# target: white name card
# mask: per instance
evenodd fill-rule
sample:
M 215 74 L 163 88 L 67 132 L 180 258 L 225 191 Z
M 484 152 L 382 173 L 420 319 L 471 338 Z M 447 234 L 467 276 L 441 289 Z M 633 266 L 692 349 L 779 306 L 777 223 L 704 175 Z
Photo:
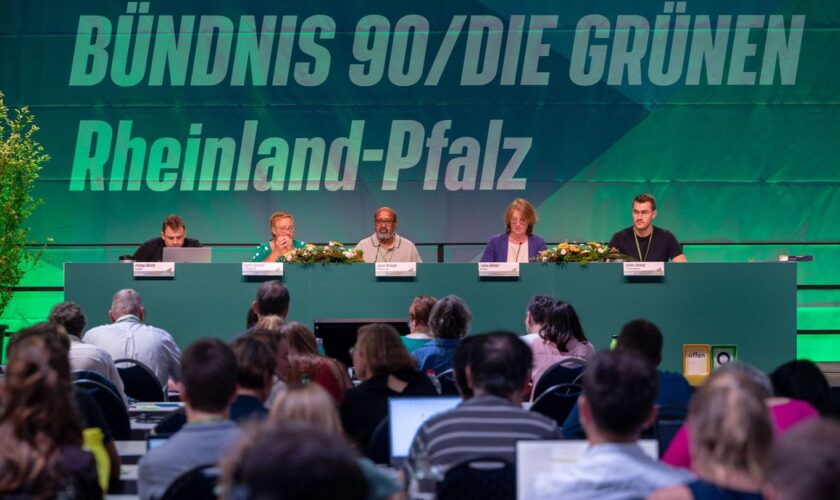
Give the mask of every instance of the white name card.
M 377 262 L 375 265 L 375 277 L 416 277 L 416 262 Z
M 175 263 L 171 262 L 135 262 L 133 265 L 133 277 L 160 278 L 171 278 L 175 276 Z
M 665 276 L 665 262 L 623 262 L 623 276 Z
M 242 276 L 278 276 L 282 277 L 284 274 L 284 264 L 281 262 L 242 262 Z
M 520 263 L 516 262 L 508 262 L 494 263 L 482 262 L 478 264 L 478 271 L 479 277 L 520 277 Z

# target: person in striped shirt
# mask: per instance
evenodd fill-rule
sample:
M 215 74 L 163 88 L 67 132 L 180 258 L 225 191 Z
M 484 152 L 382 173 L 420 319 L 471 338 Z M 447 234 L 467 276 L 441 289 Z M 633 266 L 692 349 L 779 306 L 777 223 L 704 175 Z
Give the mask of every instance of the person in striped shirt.
M 500 331 L 476 336 L 470 343 L 466 358 L 465 380 L 457 383 L 472 390 L 473 396 L 460 403 L 455 409 L 432 417 L 421 426 L 410 449 L 408 463 L 413 468 L 418 457 L 426 457 L 431 465 L 439 466 L 446 470 L 464 461 L 486 457 L 500 458 L 515 464 L 516 441 L 523 440 L 561 439 L 561 435 L 556 423 L 547 417 L 523 409 L 521 404 L 529 389 L 528 385 L 533 358 L 530 348 L 513 333 Z

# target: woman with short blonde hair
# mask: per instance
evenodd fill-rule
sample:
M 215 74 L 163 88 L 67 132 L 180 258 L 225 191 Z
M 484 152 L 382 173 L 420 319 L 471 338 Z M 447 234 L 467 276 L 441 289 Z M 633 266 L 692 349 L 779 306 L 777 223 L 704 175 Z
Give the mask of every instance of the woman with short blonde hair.
M 504 212 L 503 219 L 505 223 L 505 232 L 494 235 L 488 242 L 480 262 L 532 262 L 536 260 L 537 254 L 547 248 L 545 240 L 541 237 L 533 234 L 533 229 L 538 220 L 536 211 L 532 204 L 523 198 L 517 198 L 510 203 Z
M 715 373 L 691 400 L 688 417 L 689 438 L 692 457 L 692 466 L 699 476 L 697 480 L 685 485 L 670 487 L 655 492 L 650 498 L 654 500 L 710 500 L 735 498 L 743 500 L 760 500 L 763 462 L 771 447 L 773 438 L 773 425 L 770 413 L 762 397 L 760 388 L 747 376 L 737 371 L 732 370 Z

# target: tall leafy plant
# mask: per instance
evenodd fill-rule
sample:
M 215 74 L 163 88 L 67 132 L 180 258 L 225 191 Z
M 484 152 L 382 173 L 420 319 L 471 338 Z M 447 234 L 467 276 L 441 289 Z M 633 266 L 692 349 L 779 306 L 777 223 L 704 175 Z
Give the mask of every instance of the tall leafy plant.
M 27 219 L 42 200 L 36 200 L 32 195 L 32 190 L 43 164 L 49 158 L 43 151 L 43 147 L 33 138 L 38 129 L 34 122 L 34 117 L 25 106 L 10 113 L 5 103 L 4 95 L 0 91 L 0 316 L 11 299 L 14 287 L 18 285 L 26 269 L 37 261 L 42 251 L 29 252 L 26 247 L 29 228 L 26 224 Z

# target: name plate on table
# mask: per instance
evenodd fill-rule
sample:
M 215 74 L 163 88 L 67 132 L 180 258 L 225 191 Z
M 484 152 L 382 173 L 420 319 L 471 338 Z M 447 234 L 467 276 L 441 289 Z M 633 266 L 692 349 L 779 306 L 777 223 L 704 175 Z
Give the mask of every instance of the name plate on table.
M 416 263 L 412 262 L 377 262 L 375 265 L 375 277 L 416 277 Z
M 623 262 L 623 276 L 665 276 L 665 262 Z
M 520 277 L 520 263 L 516 262 L 508 262 L 494 263 L 482 262 L 478 264 L 478 271 L 479 277 Z
M 138 277 L 153 278 L 171 278 L 175 276 L 175 263 L 171 262 L 135 262 L 133 265 L 133 275 L 136 279 Z
M 242 262 L 242 276 L 278 276 L 282 277 L 284 274 L 284 264 L 281 262 Z

